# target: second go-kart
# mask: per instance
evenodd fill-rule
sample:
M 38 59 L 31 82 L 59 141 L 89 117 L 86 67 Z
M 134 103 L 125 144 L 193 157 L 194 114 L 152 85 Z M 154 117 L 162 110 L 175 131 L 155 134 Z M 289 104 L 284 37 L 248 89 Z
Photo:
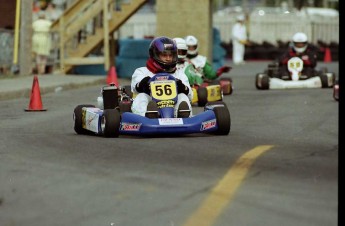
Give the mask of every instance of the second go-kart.
M 268 69 L 264 73 L 260 73 L 256 74 L 255 83 L 256 88 L 261 90 L 276 89 L 306 88 L 332 88 L 335 83 L 335 74 L 330 72 L 325 69 L 323 71 L 319 71 L 317 76 L 310 77 L 306 75 L 302 74 L 303 66 L 303 61 L 298 57 L 292 57 L 288 62 L 288 68 L 290 75 L 285 77 L 279 73 L 278 64 L 274 63 L 269 65 Z
M 193 85 L 195 86 L 192 86 L 193 93 L 193 97 L 192 104 L 196 104 L 199 106 L 204 106 L 209 102 L 218 101 L 222 101 L 224 95 L 228 95 L 232 94 L 233 91 L 232 80 L 231 78 L 219 78 L 221 79 L 215 81 L 211 81 L 205 80 L 204 83 L 199 86 Z
M 185 118 L 179 116 L 185 111 L 190 111 L 185 109 L 179 109 L 178 116 L 174 117 L 174 107 L 177 100 L 177 85 L 174 77 L 167 73 L 158 73 L 150 79 L 151 95 L 153 101 L 157 107 L 156 113 L 150 110 L 150 114 L 155 113 L 158 117 L 148 117 L 135 114 L 129 111 L 121 111 L 119 105 L 118 89 L 114 85 L 113 88 L 106 87 L 102 89 L 103 103 L 104 109 L 99 108 L 92 105 L 78 105 L 74 110 L 74 129 L 77 134 L 93 134 L 108 137 L 117 137 L 122 134 L 127 135 L 177 134 L 206 133 L 221 135 L 226 135 L 230 133 L 231 120 L 229 111 L 226 105 L 220 101 L 206 104 L 203 112 Z

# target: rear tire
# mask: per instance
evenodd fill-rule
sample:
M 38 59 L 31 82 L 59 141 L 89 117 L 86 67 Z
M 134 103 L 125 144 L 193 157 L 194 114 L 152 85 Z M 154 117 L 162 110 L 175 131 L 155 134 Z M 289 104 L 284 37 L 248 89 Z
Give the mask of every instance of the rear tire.
M 207 88 L 203 87 L 199 87 L 197 91 L 198 99 L 198 106 L 202 107 L 205 106 L 208 101 L 207 98 L 208 94 L 207 93 Z
M 119 111 L 115 109 L 106 109 L 108 110 L 104 110 L 103 115 L 101 119 L 101 125 L 102 131 L 105 137 L 118 137 L 119 135 L 120 121 L 121 119 Z
M 82 104 L 84 105 L 79 105 L 76 107 L 75 107 L 73 116 L 74 122 L 74 129 L 77 134 L 94 134 L 93 132 L 88 130 L 84 129 L 82 125 L 83 125 L 83 121 L 82 110 L 83 107 L 95 107 L 94 105 L 88 104 Z
M 228 135 L 230 131 L 231 123 L 230 113 L 227 107 L 215 107 L 213 111 L 214 111 L 216 118 L 218 129 L 215 133 L 215 134 L 220 135 Z
M 221 78 L 219 82 L 224 95 L 231 95 L 233 91 L 232 80 L 231 78 Z

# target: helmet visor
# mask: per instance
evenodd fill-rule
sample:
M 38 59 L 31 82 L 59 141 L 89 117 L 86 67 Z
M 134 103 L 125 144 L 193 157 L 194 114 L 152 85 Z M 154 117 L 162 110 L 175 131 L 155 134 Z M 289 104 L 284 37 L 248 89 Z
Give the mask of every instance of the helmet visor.
M 307 46 L 307 42 L 294 42 L 293 44 L 295 45 L 293 46 L 296 52 L 301 53 L 302 53 L 306 50 L 308 45 Z
M 178 54 L 179 56 L 183 56 L 187 55 L 187 50 L 185 49 L 178 49 Z
M 294 46 L 297 48 L 302 48 L 306 46 L 308 44 L 305 42 L 294 42 Z
M 163 63 L 172 63 L 177 61 L 177 51 L 175 50 L 164 50 L 166 51 L 156 53 L 155 56 L 156 54 L 156 59 Z

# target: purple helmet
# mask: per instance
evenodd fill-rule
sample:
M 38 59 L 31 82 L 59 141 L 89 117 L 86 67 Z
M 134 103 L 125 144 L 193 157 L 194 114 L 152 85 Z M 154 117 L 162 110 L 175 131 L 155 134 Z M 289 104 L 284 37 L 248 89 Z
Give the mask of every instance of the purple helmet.
M 177 48 L 176 44 L 174 40 L 164 36 L 162 37 L 158 37 L 153 40 L 150 44 L 149 50 L 149 54 L 150 58 L 152 58 L 164 71 L 169 72 L 173 71 L 175 69 L 177 62 Z M 172 54 L 172 61 L 170 62 L 163 62 L 160 58 L 160 54 L 162 54 L 163 53 L 168 53 Z

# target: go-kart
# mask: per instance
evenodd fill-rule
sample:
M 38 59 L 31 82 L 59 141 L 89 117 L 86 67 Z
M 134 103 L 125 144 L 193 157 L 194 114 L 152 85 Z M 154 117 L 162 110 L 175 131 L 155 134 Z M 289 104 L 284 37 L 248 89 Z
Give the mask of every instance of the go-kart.
M 335 85 L 333 87 L 333 96 L 334 100 L 339 101 L 339 82 L 340 81 L 336 80 Z
M 283 75 L 279 73 L 279 67 L 277 63 L 272 63 L 268 65 L 268 69 L 261 73 L 256 74 L 255 83 L 256 88 L 261 90 L 276 89 L 306 88 L 330 88 L 334 86 L 335 80 L 335 73 L 327 72 L 326 68 L 317 72 L 317 75 L 313 76 L 309 76 L 302 73 L 303 67 L 303 61 L 298 57 L 292 57 L 288 62 L 288 67 L 289 75 L 287 76 Z
M 232 80 L 231 78 L 219 78 L 221 79 L 215 81 L 205 80 L 204 81 L 200 86 L 196 85 L 192 85 L 193 97 L 192 104 L 196 104 L 199 106 L 205 106 L 207 102 L 220 101 L 224 100 L 223 99 L 223 95 L 228 95 L 232 94 L 233 91 Z
M 177 85 L 174 77 L 167 73 L 158 73 L 149 80 L 152 100 L 157 107 L 157 118 L 153 118 L 139 115 L 128 111 L 121 111 L 119 104 L 118 90 L 116 86 L 102 88 L 103 109 L 90 105 L 79 105 L 75 107 L 73 116 L 74 120 L 74 129 L 77 134 L 93 134 L 108 137 L 117 137 L 121 134 L 130 135 L 178 134 L 207 133 L 221 135 L 227 135 L 230 131 L 231 121 L 229 111 L 225 103 L 219 101 L 206 104 L 203 112 L 185 118 L 179 117 L 174 117 L 174 106 L 177 100 Z

